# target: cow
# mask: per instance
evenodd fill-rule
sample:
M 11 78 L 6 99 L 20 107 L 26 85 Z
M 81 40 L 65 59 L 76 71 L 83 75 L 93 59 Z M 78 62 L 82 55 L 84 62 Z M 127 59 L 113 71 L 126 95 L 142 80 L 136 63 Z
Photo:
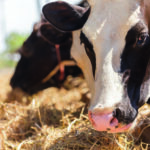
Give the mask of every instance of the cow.
M 46 21 L 44 17 L 43 16 L 40 22 L 35 24 L 33 28 L 33 30 L 31 34 L 23 44 L 21 48 L 18 50 L 21 56 L 21 58 L 18 63 L 16 67 L 15 71 L 11 79 L 10 84 L 13 88 L 20 88 L 27 93 L 32 94 L 49 87 L 56 86 L 56 87 L 60 87 L 68 75 L 77 76 L 82 74 L 80 69 L 76 65 L 76 64 L 71 58 L 70 54 L 70 50 L 72 43 L 72 33 L 64 32 L 62 32 L 56 29 Z M 58 49 L 58 52 L 55 50 Z
M 45 5 L 42 10 L 45 17 L 53 26 L 62 31 L 69 32 L 73 32 L 73 41 L 71 50 L 71 54 L 83 72 L 86 79 L 92 95 L 89 108 L 89 118 L 94 128 L 98 131 L 106 131 L 112 133 L 125 132 L 129 130 L 138 114 L 138 110 L 143 104 L 147 102 L 150 96 L 150 39 L 149 35 L 150 31 L 150 0 L 87 0 L 87 4 L 82 7 L 69 4 L 66 2 L 53 2 Z

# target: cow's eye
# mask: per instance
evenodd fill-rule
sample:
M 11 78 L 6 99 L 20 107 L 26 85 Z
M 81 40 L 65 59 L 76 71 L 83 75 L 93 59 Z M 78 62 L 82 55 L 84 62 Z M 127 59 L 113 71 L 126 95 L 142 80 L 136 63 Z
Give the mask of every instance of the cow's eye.
M 145 44 L 149 38 L 149 37 L 148 33 L 143 33 L 138 37 L 137 41 L 136 45 L 137 43 L 137 46 L 141 46 L 145 45 Z

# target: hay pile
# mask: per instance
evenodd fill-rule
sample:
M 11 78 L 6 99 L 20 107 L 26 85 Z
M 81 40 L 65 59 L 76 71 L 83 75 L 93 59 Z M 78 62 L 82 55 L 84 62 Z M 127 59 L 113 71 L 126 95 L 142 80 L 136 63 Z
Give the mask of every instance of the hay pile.
M 133 149 L 135 150 L 140 149 L 144 145 L 140 142 L 138 147 L 135 147 L 136 137 L 137 131 L 134 138 L 130 133 L 124 134 L 110 134 L 97 132 L 93 130 L 89 122 L 87 115 L 87 111 L 88 103 L 90 96 L 88 89 L 85 82 L 82 78 L 75 78 L 69 77 L 61 89 L 53 88 L 49 88 L 45 90 L 34 95 L 30 96 L 17 89 L 13 91 L 9 85 L 11 73 L 7 71 L 0 73 L 0 149 L 9 150 L 125 150 Z M 138 127 L 138 136 L 141 131 L 140 127 Z

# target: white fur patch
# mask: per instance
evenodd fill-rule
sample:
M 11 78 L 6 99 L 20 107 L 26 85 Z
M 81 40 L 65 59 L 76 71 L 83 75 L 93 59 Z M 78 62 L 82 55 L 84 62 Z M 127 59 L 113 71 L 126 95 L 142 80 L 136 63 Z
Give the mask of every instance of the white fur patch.
M 42 6 L 43 6 L 48 3 L 53 2 L 59 1 L 63 1 L 73 5 L 77 5 L 81 3 L 83 0 L 44 0 L 46 1 L 42 1 Z
M 74 40 L 72 52 L 72 55 L 76 60 L 83 71 L 93 95 L 92 97 L 90 109 L 93 111 L 95 110 L 98 111 L 112 111 L 118 103 L 124 100 L 123 94 L 124 94 L 123 86 L 121 82 L 121 77 L 118 73 L 120 69 L 120 56 L 125 46 L 125 38 L 128 32 L 142 17 L 139 0 L 89 0 L 91 7 L 91 13 L 87 21 L 82 30 L 85 35 L 86 35 L 93 45 L 96 56 L 96 76 L 94 81 L 92 71 L 92 67 L 89 59 L 86 53 L 83 45 L 80 45 L 80 31 L 74 32 L 73 36 Z

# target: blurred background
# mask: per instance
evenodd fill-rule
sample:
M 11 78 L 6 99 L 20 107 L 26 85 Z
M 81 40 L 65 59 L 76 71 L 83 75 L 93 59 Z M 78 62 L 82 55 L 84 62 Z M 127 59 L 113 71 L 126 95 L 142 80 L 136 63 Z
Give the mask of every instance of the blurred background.
M 21 46 L 24 41 L 32 31 L 33 26 L 40 18 L 41 10 L 43 5 L 48 2 L 54 0 L 0 0 L 0 69 L 4 68 L 13 67 L 14 67 L 16 63 L 20 56 L 15 53 L 17 49 Z

